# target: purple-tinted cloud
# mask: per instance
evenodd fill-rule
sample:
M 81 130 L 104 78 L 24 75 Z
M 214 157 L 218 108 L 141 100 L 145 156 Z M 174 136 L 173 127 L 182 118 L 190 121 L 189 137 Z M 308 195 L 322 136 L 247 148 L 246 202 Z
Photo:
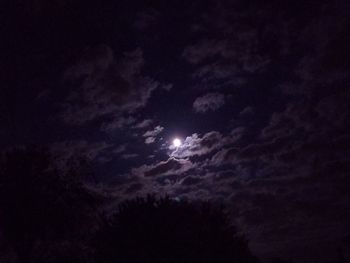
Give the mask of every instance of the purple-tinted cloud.
M 204 155 L 210 153 L 215 150 L 216 150 L 225 145 L 228 145 L 234 141 L 234 138 L 230 136 L 224 136 L 220 133 L 216 131 L 212 131 L 205 134 L 201 137 L 201 136 L 195 133 L 185 139 L 180 147 L 176 147 L 172 145 L 169 147 L 170 151 L 170 155 L 179 158 L 185 158 L 193 156 L 199 156 Z
M 149 177 L 153 177 L 161 175 L 163 176 L 171 174 L 175 174 L 179 175 L 193 168 L 193 164 L 191 161 L 184 159 L 179 159 L 172 157 L 165 161 L 164 161 L 151 165 L 142 165 L 141 167 L 135 168 L 132 169 L 132 174 L 134 174 L 140 176 Z
M 122 154 L 121 157 L 123 159 L 130 159 L 135 158 L 139 156 L 140 155 L 135 153 L 131 153 L 129 154 Z
M 90 142 L 83 140 L 77 141 L 68 141 L 52 143 L 50 146 L 50 148 L 55 156 L 56 155 L 63 165 L 68 160 L 73 157 L 82 157 L 92 161 L 102 162 L 110 160 L 113 154 L 113 145 L 105 142 L 104 141 L 100 142 Z
M 137 129 L 141 129 L 149 127 L 152 123 L 153 121 L 150 119 L 146 119 L 134 125 L 133 128 Z
M 125 127 L 129 126 L 135 122 L 136 121 L 134 117 L 128 116 L 130 117 L 121 117 L 117 118 L 114 120 L 103 123 L 101 127 L 101 131 L 107 132 L 111 132 L 117 129 L 125 128 Z
M 154 137 L 147 137 L 145 140 L 145 144 L 151 144 L 155 142 L 156 138 Z
M 155 137 L 159 134 L 164 130 L 164 127 L 157 125 L 159 126 L 157 126 L 152 130 L 150 130 L 144 133 L 143 136 L 144 137 Z
M 68 124 L 80 125 L 93 120 L 109 115 L 114 119 L 119 118 L 122 113 L 132 113 L 145 106 L 153 91 L 159 86 L 158 82 L 142 74 L 142 69 L 144 64 L 143 53 L 140 48 L 130 52 L 125 52 L 121 58 L 115 56 L 114 51 L 108 46 L 103 45 L 87 49 L 81 59 L 67 70 L 65 74 L 65 82 L 72 87 L 71 91 L 68 95 L 62 107 L 61 117 Z
M 224 105 L 225 103 L 225 97 L 223 94 L 217 93 L 209 93 L 199 97 L 194 101 L 193 106 L 194 110 L 198 113 L 204 113 L 208 111 L 214 111 L 218 109 Z

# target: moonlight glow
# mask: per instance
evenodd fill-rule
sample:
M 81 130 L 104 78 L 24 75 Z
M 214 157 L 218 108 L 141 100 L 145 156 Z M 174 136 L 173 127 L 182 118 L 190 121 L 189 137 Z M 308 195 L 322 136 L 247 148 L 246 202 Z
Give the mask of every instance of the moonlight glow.
M 176 147 L 182 146 L 180 145 L 182 144 L 180 139 L 179 138 L 175 138 L 173 141 L 173 145 Z

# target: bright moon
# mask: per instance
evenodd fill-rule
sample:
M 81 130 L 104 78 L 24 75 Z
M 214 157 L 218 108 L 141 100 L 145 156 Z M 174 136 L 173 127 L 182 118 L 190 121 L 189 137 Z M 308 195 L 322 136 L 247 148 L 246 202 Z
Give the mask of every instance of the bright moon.
M 176 138 L 173 140 L 173 144 L 176 148 L 177 147 L 181 146 L 181 140 L 178 138 Z

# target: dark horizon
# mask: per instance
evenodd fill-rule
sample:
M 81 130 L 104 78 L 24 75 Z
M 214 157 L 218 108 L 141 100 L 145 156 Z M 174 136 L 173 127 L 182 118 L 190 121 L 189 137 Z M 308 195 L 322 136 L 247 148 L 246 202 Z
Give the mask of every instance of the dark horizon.
M 347 0 L 325 1 L 259 1 L 223 0 L 125 1 L 3 0 L 0 10 L 0 82 L 0 154 L 20 148 L 44 148 L 55 157 L 55 165 L 63 171 L 74 165 L 83 165 L 87 175 L 82 180 L 87 186 L 109 196 L 110 207 L 122 201 L 151 193 L 191 202 L 208 200 L 215 204 L 222 203 L 228 209 L 232 222 L 247 238 L 253 254 L 264 263 L 276 258 L 301 263 L 314 260 L 324 262 L 337 258 L 339 248 L 343 251 L 345 259 L 350 260 L 350 50 L 350 4 Z

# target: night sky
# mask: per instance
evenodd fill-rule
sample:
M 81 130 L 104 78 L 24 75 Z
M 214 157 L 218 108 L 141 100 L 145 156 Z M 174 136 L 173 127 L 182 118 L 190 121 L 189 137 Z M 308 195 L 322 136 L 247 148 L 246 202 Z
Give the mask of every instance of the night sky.
M 2 1 L 0 11 L 0 146 L 2 150 L 25 146 L 45 146 L 57 155 L 62 165 L 72 156 L 83 156 L 94 166 L 96 187 L 111 194 L 116 201 L 152 193 L 188 200 L 207 200 L 224 203 L 231 212 L 233 221 L 248 238 L 253 252 L 262 260 L 280 256 L 298 262 L 336 257 L 337 248 L 350 251 L 350 51 L 350 1 L 243 1 L 239 0 L 151 1 L 126 1 L 12 0 Z M 179 147 L 172 145 L 175 138 L 182 140 Z

